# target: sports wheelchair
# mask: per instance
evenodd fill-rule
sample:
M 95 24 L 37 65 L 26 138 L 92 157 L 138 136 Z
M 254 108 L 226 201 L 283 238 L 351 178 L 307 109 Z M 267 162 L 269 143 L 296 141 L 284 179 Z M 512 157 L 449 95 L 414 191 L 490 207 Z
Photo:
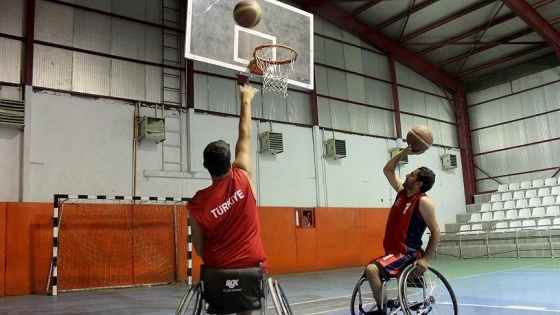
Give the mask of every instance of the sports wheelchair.
M 387 292 L 387 297 L 383 296 L 383 300 L 388 301 L 381 306 L 385 314 L 392 315 L 401 313 L 407 315 L 443 314 L 447 315 L 449 314 L 458 315 L 458 308 L 455 295 L 450 285 L 443 275 L 431 266 L 425 272 L 421 272 L 415 264 L 411 263 L 402 270 L 397 277 L 393 277 L 388 280 L 382 280 L 383 286 L 383 292 Z M 377 310 L 376 300 L 374 300 L 372 291 L 364 273 L 357 283 L 352 293 L 350 309 L 352 315 L 362 315 L 373 310 Z M 392 284 L 389 289 L 389 283 L 396 281 L 396 288 Z
M 266 314 L 267 306 L 267 297 L 270 295 L 278 315 L 293 315 L 292 311 L 281 287 L 279 283 L 262 272 L 260 267 L 237 269 L 208 269 L 203 266 L 201 268 L 201 281 L 192 284 L 183 298 L 175 314 L 177 315 L 227 314 L 255 310 L 260 310 L 261 315 Z

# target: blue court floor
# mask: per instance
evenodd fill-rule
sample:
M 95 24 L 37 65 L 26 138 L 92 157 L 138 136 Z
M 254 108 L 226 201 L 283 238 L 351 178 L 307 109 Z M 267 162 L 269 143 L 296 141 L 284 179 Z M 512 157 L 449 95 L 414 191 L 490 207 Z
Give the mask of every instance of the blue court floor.
M 453 260 L 435 260 L 430 263 L 448 279 L 454 290 L 459 304 L 459 315 L 477 315 L 486 314 L 531 315 L 560 314 L 560 260 L 552 258 L 494 259 Z M 56 297 L 39 295 L 0 298 L 0 314 L 174 314 L 176 308 L 187 289 L 187 285 L 163 285 L 159 286 L 64 293 Z M 332 315 L 349 314 L 350 296 L 356 282 L 363 272 L 362 267 L 298 274 L 272 275 L 282 285 L 295 314 L 309 315 L 316 314 L 328 314 Z M 276 314 L 270 307 L 268 314 Z

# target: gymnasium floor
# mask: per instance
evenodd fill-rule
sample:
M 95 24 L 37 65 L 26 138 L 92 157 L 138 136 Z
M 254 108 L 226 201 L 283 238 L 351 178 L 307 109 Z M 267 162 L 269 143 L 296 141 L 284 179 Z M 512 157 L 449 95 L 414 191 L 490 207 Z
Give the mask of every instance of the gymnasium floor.
M 560 260 L 551 258 L 528 258 L 524 259 L 500 259 L 440 260 L 432 261 L 431 265 L 440 271 L 450 282 L 456 294 L 461 315 L 501 314 L 522 315 L 560 314 Z M 36 295 L 0 298 L 0 314 L 173 314 L 187 288 L 184 284 L 123 289 L 103 290 L 92 292 L 81 292 L 63 293 L 57 297 Z M 334 315 L 349 314 L 350 295 L 356 282 L 363 270 L 362 268 L 348 268 L 348 269 L 274 276 L 281 284 L 289 300 L 295 314 L 309 315 L 316 314 L 327 314 Z M 276 313 L 270 308 L 271 314 Z

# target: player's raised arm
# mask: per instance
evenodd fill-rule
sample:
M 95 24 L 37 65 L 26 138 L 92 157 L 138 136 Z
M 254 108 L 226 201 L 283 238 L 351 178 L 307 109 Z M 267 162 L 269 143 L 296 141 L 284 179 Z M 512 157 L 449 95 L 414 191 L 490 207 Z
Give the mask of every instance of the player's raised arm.
M 385 176 L 394 190 L 398 192 L 403 189 L 403 181 L 396 173 L 396 168 L 400 160 L 410 153 L 410 148 L 405 148 L 397 154 L 391 158 L 383 168 L 383 172 Z
M 233 164 L 236 167 L 245 171 L 250 179 L 252 175 L 251 144 L 251 103 L 255 94 L 258 90 L 248 84 L 244 84 L 239 87 L 240 92 L 241 110 L 239 124 L 239 132 L 235 150 L 235 158 Z

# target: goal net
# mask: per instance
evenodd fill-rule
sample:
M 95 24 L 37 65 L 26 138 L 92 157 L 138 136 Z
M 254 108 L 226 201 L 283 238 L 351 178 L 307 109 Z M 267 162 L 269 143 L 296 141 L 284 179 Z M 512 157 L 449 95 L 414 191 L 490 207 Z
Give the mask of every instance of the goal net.
M 53 226 L 53 256 L 47 289 L 53 296 L 62 291 L 125 287 L 154 284 L 173 283 L 190 279 L 192 265 L 188 242 L 187 205 L 189 198 L 134 197 L 114 196 L 116 197 L 82 195 L 77 196 L 55 195 L 54 199 Z

